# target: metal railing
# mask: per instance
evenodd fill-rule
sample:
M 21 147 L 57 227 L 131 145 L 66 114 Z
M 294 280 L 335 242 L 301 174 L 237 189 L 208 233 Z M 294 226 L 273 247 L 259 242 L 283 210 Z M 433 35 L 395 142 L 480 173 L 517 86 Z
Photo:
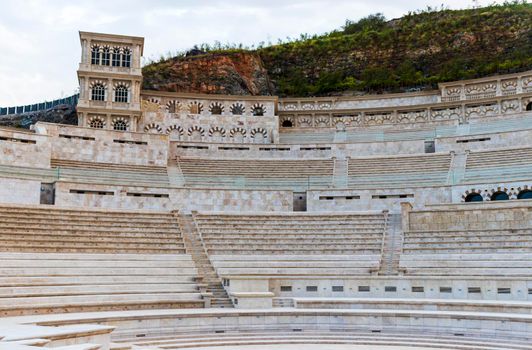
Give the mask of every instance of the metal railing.
M 0 107 L 0 116 L 4 115 L 19 114 L 27 113 L 31 112 L 35 112 L 49 109 L 59 105 L 65 105 L 76 106 L 79 98 L 79 93 L 71 96 L 51 101 L 47 101 L 39 103 L 29 105 L 10 107 Z

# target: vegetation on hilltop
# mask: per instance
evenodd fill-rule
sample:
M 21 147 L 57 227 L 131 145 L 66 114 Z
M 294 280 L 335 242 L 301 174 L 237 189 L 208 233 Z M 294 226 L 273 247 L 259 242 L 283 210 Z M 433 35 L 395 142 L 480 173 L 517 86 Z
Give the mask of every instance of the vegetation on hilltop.
M 187 54 L 183 53 L 146 65 L 143 70 L 145 79 L 144 88 L 183 91 L 187 90 L 186 76 L 206 80 L 190 82 L 197 86 L 210 86 L 208 92 L 194 88 L 195 92 L 226 93 L 234 88 L 229 84 L 240 84 L 234 75 L 251 74 L 242 78 L 248 85 L 256 78 L 269 82 L 261 92 L 265 92 L 267 86 L 272 86 L 271 93 L 283 96 L 303 96 L 354 93 L 373 93 L 407 91 L 434 88 L 438 82 L 466 79 L 501 73 L 507 73 L 532 69 L 532 5 L 523 0 L 504 4 L 464 10 L 428 9 L 408 14 L 398 19 L 387 21 L 382 14 L 372 15 L 355 22 L 348 20 L 342 28 L 322 35 L 303 34 L 298 38 L 267 45 L 263 43 L 251 48 L 240 45 L 203 44 Z M 212 69 L 210 74 L 205 75 L 189 72 L 202 69 L 206 61 L 224 56 L 241 61 L 243 55 L 252 55 L 254 64 L 260 64 L 264 67 L 248 70 L 236 64 L 238 69 Z M 171 82 L 175 77 L 180 79 L 179 89 Z M 240 92 L 254 94 L 246 89 L 235 89 Z M 225 75 L 232 76 L 228 81 Z

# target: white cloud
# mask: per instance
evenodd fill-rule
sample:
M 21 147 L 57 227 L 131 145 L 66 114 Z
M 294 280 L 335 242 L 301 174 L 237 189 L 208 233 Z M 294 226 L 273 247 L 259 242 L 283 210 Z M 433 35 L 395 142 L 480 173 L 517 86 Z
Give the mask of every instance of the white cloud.
M 355 20 L 375 12 L 383 12 L 387 18 L 394 18 L 413 10 L 440 6 L 442 0 L 336 0 L 332 1 L 318 0 L 196 0 L 153 0 L 149 1 L 139 0 L 80 0 L 75 2 L 67 0 L 1 0 L 0 5 L 0 46 L 2 50 L 0 57 L 0 106 L 10 106 L 34 103 L 71 94 L 77 87 L 76 69 L 80 54 L 78 30 L 104 32 L 142 36 L 146 38 L 145 57 L 157 57 L 164 53 L 187 49 L 195 44 L 221 42 L 243 43 L 248 45 L 271 41 L 275 42 L 278 38 L 297 37 L 302 33 L 323 33 L 340 27 L 347 18 Z M 462 0 L 449 0 L 445 4 L 453 9 L 473 5 Z M 480 5 L 488 4 L 492 0 L 479 0 Z

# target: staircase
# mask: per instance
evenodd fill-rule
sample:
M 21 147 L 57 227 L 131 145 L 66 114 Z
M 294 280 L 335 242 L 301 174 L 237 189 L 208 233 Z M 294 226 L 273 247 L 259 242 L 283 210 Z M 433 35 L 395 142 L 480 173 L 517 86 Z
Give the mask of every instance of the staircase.
M 347 182 L 348 168 L 348 159 L 345 158 L 341 159 L 336 158 L 334 159 L 333 182 L 333 187 L 335 188 L 339 188 L 346 189 L 348 186 Z
M 182 172 L 176 160 L 169 160 L 167 167 L 167 172 L 170 185 L 176 186 L 180 186 L 180 187 L 185 185 L 185 180 Z
M 399 261 L 402 248 L 403 236 L 401 225 L 401 214 L 397 213 L 398 214 L 389 214 L 388 217 L 387 227 L 381 260 L 380 268 L 378 272 L 379 275 L 399 275 Z
M 447 180 L 447 185 L 453 185 L 458 184 L 462 182 L 465 176 L 465 172 L 466 168 L 467 158 L 469 151 L 462 153 L 452 153 L 452 158 Z
M 193 216 L 190 214 L 179 214 L 178 219 L 183 238 L 185 244 L 186 252 L 191 255 L 196 267 L 198 271 L 198 275 L 202 278 L 203 282 L 207 284 L 207 291 L 213 294 L 211 301 L 211 307 L 218 308 L 232 308 L 233 306 L 232 302 L 224 288 L 220 279 L 210 261 L 207 255 L 201 238 L 196 226 Z

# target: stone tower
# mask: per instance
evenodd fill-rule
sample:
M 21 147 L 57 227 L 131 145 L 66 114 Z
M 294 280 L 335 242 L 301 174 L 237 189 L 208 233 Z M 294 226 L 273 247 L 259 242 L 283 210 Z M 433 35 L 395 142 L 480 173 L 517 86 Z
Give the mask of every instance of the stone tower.
M 143 52 L 144 38 L 128 36 L 86 32 L 79 32 L 82 50 L 81 61 L 77 72 L 80 86 L 80 95 L 77 110 L 79 126 L 124 131 L 136 131 L 141 114 L 141 106 L 140 93 L 142 80 L 141 59 Z

